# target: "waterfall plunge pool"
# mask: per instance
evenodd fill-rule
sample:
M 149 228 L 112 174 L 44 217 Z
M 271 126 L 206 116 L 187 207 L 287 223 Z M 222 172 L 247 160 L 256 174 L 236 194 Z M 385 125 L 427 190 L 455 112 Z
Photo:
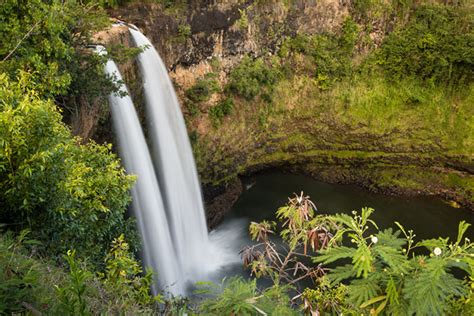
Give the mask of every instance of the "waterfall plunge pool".
M 423 239 L 442 237 L 456 238 L 459 222 L 463 220 L 469 223 L 474 223 L 474 213 L 465 208 L 454 208 L 438 198 L 423 196 L 410 197 L 404 196 L 392 196 L 373 193 L 354 185 L 346 185 L 330 184 L 318 181 L 308 176 L 278 172 L 269 172 L 244 179 L 244 190 L 240 197 L 219 226 L 210 233 L 211 244 L 226 251 L 220 260 L 228 262 L 212 275 L 212 281 L 219 282 L 225 277 L 239 275 L 249 277 L 249 271 L 244 271 L 242 264 L 238 256 L 239 251 L 246 246 L 252 244 L 248 232 L 248 228 L 251 221 L 274 220 L 276 210 L 287 203 L 289 197 L 302 191 L 311 198 L 317 207 L 320 214 L 350 213 L 355 210 L 360 212 L 362 207 L 370 207 L 376 209 L 371 217 L 381 229 L 392 227 L 396 229 L 394 222 L 398 221 L 407 229 L 413 229 L 416 235 L 416 241 Z M 474 227 L 470 228 L 464 236 L 474 240 Z

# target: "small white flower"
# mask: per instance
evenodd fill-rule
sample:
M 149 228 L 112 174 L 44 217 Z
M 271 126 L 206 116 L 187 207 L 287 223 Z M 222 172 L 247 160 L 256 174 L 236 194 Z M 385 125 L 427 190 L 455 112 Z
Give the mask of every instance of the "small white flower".
M 372 243 L 376 244 L 378 242 L 378 238 L 376 236 L 372 236 L 371 239 Z
M 438 256 L 441 255 L 442 251 L 439 247 L 435 247 L 433 251 L 434 255 Z

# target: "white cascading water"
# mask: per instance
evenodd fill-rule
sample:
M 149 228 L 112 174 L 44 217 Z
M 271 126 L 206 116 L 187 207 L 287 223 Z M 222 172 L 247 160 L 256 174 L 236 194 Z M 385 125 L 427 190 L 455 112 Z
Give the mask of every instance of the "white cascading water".
M 168 222 L 153 164 L 135 108 L 126 88 L 122 85 L 120 92 L 127 94 L 122 97 L 114 93 L 109 96 L 113 122 L 119 145 L 119 152 L 128 173 L 137 175 L 137 180 L 132 189 L 132 209 L 137 220 L 142 239 L 143 247 L 142 252 L 145 267 L 152 267 L 156 274 L 155 280 L 160 289 L 163 289 L 173 294 L 185 294 L 184 281 L 169 229 Z M 106 65 L 106 73 L 121 81 L 121 76 L 115 63 L 110 59 Z M 105 48 L 98 46 L 96 50 L 100 54 L 105 54 Z M 157 293 L 158 289 L 153 287 L 153 292 Z
M 199 181 L 190 143 L 178 100 L 166 68 L 160 57 L 149 40 L 140 31 L 129 29 L 137 46 L 141 47 L 145 45 L 150 47 L 138 56 L 143 81 L 150 138 L 152 145 L 152 152 L 165 206 L 170 224 L 170 230 L 179 263 L 185 280 L 192 281 L 207 279 L 207 274 L 217 263 L 211 252 L 206 222 Z

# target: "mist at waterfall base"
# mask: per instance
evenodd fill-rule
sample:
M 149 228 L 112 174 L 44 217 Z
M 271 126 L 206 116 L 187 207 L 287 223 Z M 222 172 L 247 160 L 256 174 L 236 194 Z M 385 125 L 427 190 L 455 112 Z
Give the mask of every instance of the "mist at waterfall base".
M 117 136 L 119 152 L 128 173 L 136 175 L 138 179 L 132 190 L 132 211 L 137 220 L 143 246 L 142 251 L 144 267 L 151 267 L 155 272 L 155 279 L 157 286 L 152 289 L 155 294 L 160 290 L 176 295 L 184 295 L 194 282 L 209 280 L 211 274 L 225 264 L 239 261 L 238 253 L 230 251 L 217 237 L 213 242 L 209 240 L 199 181 L 193 156 L 184 121 L 177 98 L 165 67 L 158 54 L 146 37 L 138 31 L 130 29 L 137 46 L 147 45 L 149 48 L 138 57 L 144 85 L 148 128 L 152 151 L 151 155 L 133 103 L 126 88 L 122 86 L 120 93 L 110 95 L 109 100 L 115 132 Z M 115 63 L 109 59 L 106 66 L 106 72 L 120 82 L 122 78 Z M 100 48 L 97 52 L 104 54 L 104 49 Z

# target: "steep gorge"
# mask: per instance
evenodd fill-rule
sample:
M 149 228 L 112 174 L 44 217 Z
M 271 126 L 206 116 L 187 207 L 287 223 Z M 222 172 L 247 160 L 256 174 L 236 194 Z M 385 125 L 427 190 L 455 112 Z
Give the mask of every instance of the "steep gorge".
M 238 177 L 275 167 L 292 171 L 306 173 L 329 182 L 355 183 L 376 191 L 399 194 L 434 194 L 473 209 L 473 165 L 472 136 L 459 135 L 460 142 L 450 141 L 459 119 L 449 112 L 439 119 L 438 109 L 429 109 L 426 122 L 420 122 L 413 111 L 420 111 L 424 101 L 402 95 L 401 99 L 406 101 L 401 113 L 396 106 L 390 107 L 390 97 L 377 92 L 385 87 L 379 81 L 339 80 L 326 89 L 311 73 L 313 66 L 303 54 L 293 53 L 290 66 L 297 74 L 276 82 L 268 93 L 262 93 L 251 100 L 234 95 L 232 111 L 215 119 L 211 111 L 228 97 L 225 87 L 229 80 L 229 75 L 241 62 L 245 56 L 262 57 L 269 64 L 277 57 L 286 38 L 293 38 L 297 35 L 340 34 L 348 17 L 354 18 L 359 30 L 351 61 L 355 64 L 361 63 L 370 52 L 378 48 L 397 23 L 405 23 L 406 15 L 400 13 L 401 9 L 381 10 L 372 15 L 357 7 L 357 1 L 192 1 L 167 8 L 161 5 L 132 3 L 110 11 L 111 16 L 134 24 L 141 28 L 154 43 L 166 64 L 174 81 L 183 109 L 192 141 L 207 205 L 209 224 L 214 226 L 242 190 Z M 92 106 L 83 106 L 72 121 L 73 130 L 86 138 L 113 142 L 108 111 Z M 143 104 L 140 78 L 135 63 L 121 65 L 121 70 L 136 104 Z M 437 98 L 448 105 L 449 111 L 456 112 L 457 104 L 467 104 L 473 100 L 472 84 L 464 95 L 441 95 L 437 92 L 425 91 L 427 98 Z M 207 78 L 208 73 L 218 86 L 203 100 L 190 100 L 188 91 Z M 96 36 L 98 41 L 129 46 L 131 41 L 125 29 L 115 29 Z M 472 110 L 466 112 L 464 125 L 472 127 Z M 379 104 L 372 110 L 365 109 L 375 98 Z M 393 85 L 393 94 L 405 87 Z M 446 124 L 450 125 L 444 131 L 437 128 Z M 433 119 L 433 127 L 427 127 L 427 122 Z M 364 95 L 359 91 L 372 91 Z

